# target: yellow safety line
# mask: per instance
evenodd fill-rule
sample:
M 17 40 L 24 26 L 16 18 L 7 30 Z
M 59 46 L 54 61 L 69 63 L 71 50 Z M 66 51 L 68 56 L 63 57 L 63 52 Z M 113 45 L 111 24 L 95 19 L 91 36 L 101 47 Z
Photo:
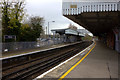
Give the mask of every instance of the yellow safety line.
M 95 47 L 96 43 L 93 47 L 82 59 L 69 69 L 66 73 L 61 76 L 58 80 L 61 80 L 67 76 L 73 69 L 85 59 L 88 55 Z

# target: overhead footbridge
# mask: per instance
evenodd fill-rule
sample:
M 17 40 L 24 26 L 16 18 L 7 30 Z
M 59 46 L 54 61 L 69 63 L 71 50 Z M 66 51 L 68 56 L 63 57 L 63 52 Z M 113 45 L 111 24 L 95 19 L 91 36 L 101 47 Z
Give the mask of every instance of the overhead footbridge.
M 110 47 L 117 50 L 118 51 L 120 51 L 119 49 L 120 49 L 120 19 L 120 1 L 118 0 L 106 0 L 108 1 L 100 0 L 63 0 L 63 4 L 62 6 L 63 12 L 63 16 L 64 16 L 70 19 L 80 25 L 88 30 L 92 33 L 93 33 L 94 36 L 97 36 L 103 41 Z

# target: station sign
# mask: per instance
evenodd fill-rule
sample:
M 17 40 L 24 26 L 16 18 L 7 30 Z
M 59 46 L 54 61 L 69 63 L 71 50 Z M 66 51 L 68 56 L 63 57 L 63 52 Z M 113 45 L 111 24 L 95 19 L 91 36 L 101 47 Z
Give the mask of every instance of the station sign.
M 5 35 L 5 37 L 4 35 L 5 39 L 15 39 L 17 37 L 14 35 Z
M 70 5 L 70 8 L 77 8 L 77 5 Z
M 16 35 L 4 35 L 4 41 L 7 39 L 15 39 L 16 42 Z

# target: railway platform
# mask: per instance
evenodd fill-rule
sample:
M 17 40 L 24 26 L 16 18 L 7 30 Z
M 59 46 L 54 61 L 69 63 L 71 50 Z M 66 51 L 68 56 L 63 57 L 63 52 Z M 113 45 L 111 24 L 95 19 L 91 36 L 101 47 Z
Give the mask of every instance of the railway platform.
M 2 53 L 2 58 L 0 59 L 4 58 L 2 59 L 6 58 L 18 56 L 23 55 L 29 54 L 30 52 L 30 54 L 33 53 L 41 51 L 44 51 L 56 48 L 61 47 L 67 45 L 69 45 L 69 43 L 61 43 L 63 44 L 58 44 L 54 45 L 41 47 L 33 49 L 29 49 L 25 50 L 17 51 L 10 52 Z
M 80 53 L 69 60 L 65 62 L 61 63 L 62 64 L 57 66 L 59 67 L 53 68 L 50 70 L 37 77 L 35 80 L 45 79 L 47 78 L 48 80 L 52 78 L 53 80 L 53 78 L 57 78 L 59 80 L 68 80 L 73 78 L 76 79 L 74 78 L 78 79 L 77 78 L 85 79 L 87 80 L 93 78 L 91 79 L 97 80 L 98 78 L 102 80 L 105 79 L 105 80 L 107 79 L 114 80 L 114 79 L 116 80 L 120 75 L 118 73 L 118 54 L 119 56 L 118 52 L 115 51 L 107 47 L 102 43 L 98 41 L 97 42 L 93 44 L 81 52 Z

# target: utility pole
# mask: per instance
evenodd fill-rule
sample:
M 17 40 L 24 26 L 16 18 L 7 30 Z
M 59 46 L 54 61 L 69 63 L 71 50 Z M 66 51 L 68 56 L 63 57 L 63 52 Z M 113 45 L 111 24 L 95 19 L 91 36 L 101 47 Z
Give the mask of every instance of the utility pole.
M 49 21 L 48 23 L 48 40 L 49 38 Z
M 50 22 L 48 22 L 48 35 L 50 39 L 49 28 L 49 24 Z M 55 22 L 56 21 L 51 21 L 51 22 Z
M 47 25 L 46 27 L 46 40 L 47 38 Z

